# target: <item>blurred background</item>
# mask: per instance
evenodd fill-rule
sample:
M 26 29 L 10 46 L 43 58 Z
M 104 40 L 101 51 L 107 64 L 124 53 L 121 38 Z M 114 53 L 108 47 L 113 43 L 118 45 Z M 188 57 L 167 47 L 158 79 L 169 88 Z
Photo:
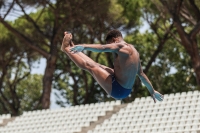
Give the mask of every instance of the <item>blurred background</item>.
M 78 68 L 60 49 L 64 31 L 70 31 L 73 35 L 75 44 L 88 43 L 98 43 L 105 44 L 105 37 L 107 32 L 112 29 L 117 29 L 121 31 L 126 42 L 133 44 L 140 54 L 141 61 L 144 71 L 152 83 L 155 89 L 164 94 L 200 90 L 200 46 L 199 42 L 200 18 L 200 1 L 196 0 L 175 0 L 169 2 L 165 0 L 152 0 L 148 1 L 142 0 L 0 0 L 0 114 L 5 114 L 9 113 L 13 116 L 18 116 L 24 111 L 53 108 L 57 108 L 76 105 L 102 102 L 114 100 L 113 98 L 109 97 L 103 89 L 96 82 L 89 73 Z M 141 83 L 138 77 L 132 91 L 130 96 L 122 101 L 124 103 L 133 102 L 136 97 L 149 96 L 149 92 Z M 106 53 L 84 52 L 95 61 L 113 68 L 112 57 L 110 53 Z

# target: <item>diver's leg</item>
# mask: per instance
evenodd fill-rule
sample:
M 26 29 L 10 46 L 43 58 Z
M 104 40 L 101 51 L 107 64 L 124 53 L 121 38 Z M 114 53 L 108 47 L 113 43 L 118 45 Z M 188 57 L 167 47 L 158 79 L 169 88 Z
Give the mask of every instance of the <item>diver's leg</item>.
M 82 53 L 76 54 L 78 53 L 72 53 L 70 52 L 70 48 L 69 44 L 68 46 L 66 45 L 68 40 L 68 36 L 66 34 L 63 40 L 63 44 L 62 46 L 66 47 L 62 49 L 76 65 L 82 69 L 83 69 L 91 73 L 92 75 L 103 89 L 109 94 L 111 93 L 112 89 L 112 75 L 105 69 L 103 69 L 101 65 L 93 61 L 91 58 L 87 57 L 86 56 L 86 55 Z M 112 70 L 111 67 L 110 70 Z
M 111 68 L 104 65 L 98 63 L 93 60 L 89 57 L 83 53 L 81 52 L 77 52 L 79 53 L 75 53 L 77 54 L 86 61 L 90 62 L 97 65 L 98 66 L 105 70 L 112 75 L 114 74 L 114 70 Z

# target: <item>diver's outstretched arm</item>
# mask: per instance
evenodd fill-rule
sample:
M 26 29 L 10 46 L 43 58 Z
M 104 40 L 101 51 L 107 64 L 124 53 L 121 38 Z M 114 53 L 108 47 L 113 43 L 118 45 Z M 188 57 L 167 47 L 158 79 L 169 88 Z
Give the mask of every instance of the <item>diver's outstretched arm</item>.
M 104 44 L 105 45 L 99 44 L 87 44 L 75 45 L 72 49 L 71 47 L 71 52 L 75 52 L 73 53 L 84 51 L 82 50 L 86 50 L 96 52 L 115 52 L 122 48 L 126 43 L 122 42 L 123 43 L 118 43 Z
M 163 101 L 163 97 L 164 99 L 163 95 L 156 91 L 154 89 L 151 83 L 145 73 L 144 74 L 141 66 L 141 63 L 140 65 L 138 75 L 143 84 L 146 86 L 152 97 L 154 101 L 155 102 L 156 102 L 155 98 L 156 99 L 159 101 Z

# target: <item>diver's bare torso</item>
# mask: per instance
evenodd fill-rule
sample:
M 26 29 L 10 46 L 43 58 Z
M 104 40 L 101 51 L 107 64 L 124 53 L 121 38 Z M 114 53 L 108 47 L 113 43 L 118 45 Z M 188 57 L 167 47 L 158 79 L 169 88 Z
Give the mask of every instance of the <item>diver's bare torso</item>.
M 123 47 L 118 51 L 114 54 L 114 69 L 115 77 L 119 84 L 123 87 L 128 89 L 132 89 L 132 87 L 134 83 L 136 76 L 138 72 L 140 62 L 139 55 L 137 51 L 133 46 L 134 45 L 128 44 L 124 44 L 125 46 Z

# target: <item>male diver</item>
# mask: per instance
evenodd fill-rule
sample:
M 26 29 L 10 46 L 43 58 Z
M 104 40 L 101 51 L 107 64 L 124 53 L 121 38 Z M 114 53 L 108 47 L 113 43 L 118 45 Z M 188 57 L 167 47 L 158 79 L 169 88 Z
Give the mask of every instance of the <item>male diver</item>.
M 62 51 L 66 53 L 73 62 L 80 68 L 85 70 L 89 72 L 104 90 L 112 97 L 117 100 L 126 98 L 131 93 L 135 80 L 137 74 L 144 85 L 145 85 L 153 98 L 154 102 L 163 100 L 163 95 L 156 91 L 153 87 L 147 76 L 143 72 L 142 67 L 140 61 L 139 54 L 133 45 L 126 43 L 123 39 L 121 32 L 117 30 L 111 30 L 106 37 L 106 44 L 86 44 L 74 45 L 72 41 L 72 34 L 64 31 L 64 36 L 61 48 Z M 114 69 L 108 67 L 100 64 L 94 61 L 81 51 L 86 50 L 96 52 L 112 52 L 114 56 Z

